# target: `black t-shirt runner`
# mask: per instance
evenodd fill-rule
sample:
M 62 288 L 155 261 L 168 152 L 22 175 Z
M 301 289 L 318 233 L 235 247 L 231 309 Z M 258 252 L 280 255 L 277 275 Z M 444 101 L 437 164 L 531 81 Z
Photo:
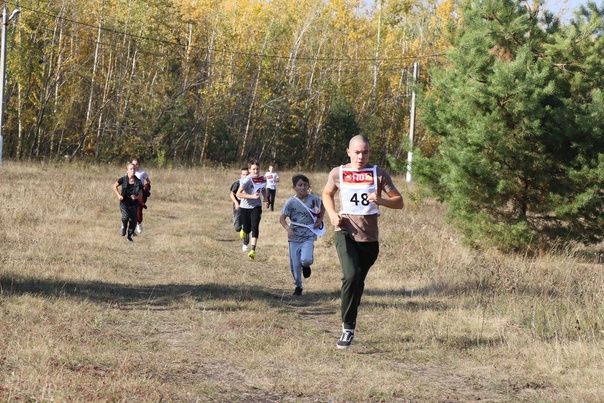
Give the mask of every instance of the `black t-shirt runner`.
M 133 205 L 138 204 L 138 200 L 132 199 L 131 195 L 136 195 L 140 192 L 141 188 L 140 181 L 138 178 L 135 178 L 135 182 L 132 184 L 130 184 L 126 176 L 120 177 L 117 181 L 120 186 L 122 186 L 122 193 L 121 193 L 124 198 L 121 202 L 127 205 Z M 126 185 L 123 183 L 126 182 Z
M 236 197 L 236 194 L 238 190 L 240 182 L 237 180 L 231 185 L 230 192 L 234 194 L 236 199 L 239 201 L 240 201 L 239 198 Z

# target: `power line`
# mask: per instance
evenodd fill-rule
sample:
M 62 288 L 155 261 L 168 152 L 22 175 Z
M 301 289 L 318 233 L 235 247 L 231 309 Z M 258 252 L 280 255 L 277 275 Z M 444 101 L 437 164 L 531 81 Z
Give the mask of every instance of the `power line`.
M 347 58 L 295 56 L 295 57 L 273 54 L 240 51 L 231 49 L 224 47 L 220 49 L 213 49 L 208 46 L 196 45 L 194 44 L 190 47 L 203 49 L 210 53 L 229 53 L 234 55 L 249 56 L 260 58 L 273 59 L 294 60 L 316 62 L 334 62 L 359 63 L 373 62 L 371 63 L 381 62 L 409 60 L 418 60 L 443 57 L 445 53 L 435 53 L 419 55 L 382 58 Z M 177 42 L 135 34 L 107 27 L 100 26 L 101 31 L 108 33 L 138 39 L 145 40 L 184 49 L 188 46 Z M 99 29 L 98 25 L 91 24 L 42 10 L 20 5 L 20 8 L 37 14 L 58 19 L 81 26 L 97 30 Z
M 122 49 L 128 49 L 137 53 L 151 56 L 155 59 L 164 60 L 173 55 L 167 52 L 162 52 L 152 51 L 138 45 L 131 47 L 126 44 L 121 44 L 113 42 L 99 41 L 95 39 L 80 36 L 76 38 L 82 42 L 92 45 L 98 45 L 109 48 L 115 51 Z M 330 68 L 318 70 L 318 74 L 327 73 L 339 74 L 360 73 L 364 71 L 371 72 L 374 67 L 373 65 L 359 65 L 355 67 L 339 67 L 333 64 Z M 396 73 L 409 69 L 409 65 L 390 65 L 386 64 L 385 66 L 379 66 L 379 73 L 397 72 Z M 285 65 L 281 67 L 272 65 L 271 67 L 264 66 L 262 71 L 277 72 L 286 71 Z M 245 60 L 237 59 L 233 59 L 233 66 L 241 68 L 247 63 Z M 209 67 L 223 64 L 217 60 L 209 61 L 205 60 L 202 65 Z M 64 36 L 73 39 L 75 38 L 74 34 L 68 31 L 63 33 Z M 40 29 L 54 34 L 55 32 L 52 28 L 42 27 Z M 309 75 L 311 67 L 306 65 L 305 69 Z M 298 71 L 303 70 L 298 67 Z

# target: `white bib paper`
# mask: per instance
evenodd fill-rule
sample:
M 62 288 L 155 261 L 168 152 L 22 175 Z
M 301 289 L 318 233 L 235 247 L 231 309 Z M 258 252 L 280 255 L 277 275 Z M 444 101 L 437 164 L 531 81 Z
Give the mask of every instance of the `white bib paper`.
M 254 188 L 254 192 L 257 193 L 261 193 L 262 191 L 266 186 L 266 180 L 264 176 L 261 176 L 257 177 L 251 177 Z
M 365 168 L 358 170 L 341 166 L 339 171 L 341 208 L 341 213 L 353 215 L 370 215 L 379 214 L 379 209 L 376 204 L 369 201 L 367 196 L 371 193 L 376 193 L 378 188 L 377 167 Z
M 313 233 L 319 237 L 325 235 L 326 229 L 324 223 L 325 222 L 321 222 L 321 225 L 317 228 L 312 225 L 298 224 L 300 223 L 291 222 L 292 225 L 303 227 L 310 229 Z

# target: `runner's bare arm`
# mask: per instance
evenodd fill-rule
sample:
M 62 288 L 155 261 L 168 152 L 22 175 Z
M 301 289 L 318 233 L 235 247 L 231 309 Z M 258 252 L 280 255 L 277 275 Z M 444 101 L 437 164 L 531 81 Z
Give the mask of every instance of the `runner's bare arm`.
M 229 196 L 231 200 L 234 204 L 235 205 L 235 209 L 238 209 L 239 207 L 239 203 L 233 192 L 229 192 Z
M 383 206 L 394 209 L 402 209 L 404 205 L 402 196 L 396 188 L 392 188 L 388 191 L 384 190 L 384 192 L 387 196 L 387 198 L 384 198 L 375 193 L 370 193 L 368 196 L 368 200 L 375 203 L 380 206 Z
M 242 199 L 257 199 L 261 196 L 259 194 L 254 192 L 255 193 L 249 194 L 245 193 L 245 192 L 242 187 L 239 187 L 238 191 L 237 192 L 237 198 Z
M 337 188 L 328 184 L 324 188 L 322 194 L 322 198 L 324 210 L 329 216 L 331 222 L 334 227 L 339 227 L 341 223 L 341 218 L 339 214 L 335 208 L 335 193 L 337 192 Z
M 321 200 L 321 206 L 319 215 L 318 215 L 314 226 L 315 228 L 319 228 L 323 225 L 323 221 L 325 213 L 325 208 L 323 203 Z
M 288 237 L 294 236 L 293 235 L 293 231 L 291 227 L 287 224 L 286 218 L 287 216 L 283 214 L 281 214 L 279 220 L 280 223 L 283 228 L 287 231 Z
M 118 187 L 120 186 L 118 181 L 116 181 L 113 186 L 114 191 L 120 201 L 124 199 L 123 198 L 120 192 L 118 191 Z

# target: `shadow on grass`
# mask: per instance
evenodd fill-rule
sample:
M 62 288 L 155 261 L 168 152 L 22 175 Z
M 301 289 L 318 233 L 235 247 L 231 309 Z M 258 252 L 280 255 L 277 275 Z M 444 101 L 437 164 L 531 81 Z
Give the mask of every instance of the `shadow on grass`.
M 561 295 L 560 291 L 551 285 L 527 284 L 511 284 L 506 287 L 498 283 L 496 278 L 487 278 L 483 279 L 469 279 L 464 282 L 436 282 L 423 287 L 412 289 L 391 290 L 385 289 L 366 289 L 364 294 L 365 296 L 388 297 L 403 297 L 407 298 L 437 296 L 440 297 L 458 297 L 482 295 L 489 296 L 510 294 L 510 295 L 546 297 L 551 298 L 558 297 Z
M 592 264 L 604 264 L 604 248 L 591 248 L 593 249 L 582 250 L 574 252 L 573 256 L 577 259 L 583 263 Z
M 181 309 L 174 304 L 184 300 L 191 299 L 200 304 L 199 309 L 209 310 L 234 311 L 247 309 L 245 302 L 262 301 L 280 309 L 294 310 L 303 315 L 326 315 L 336 313 L 340 303 L 340 292 L 337 288 L 332 291 L 321 291 L 305 290 L 303 296 L 293 296 L 291 290 L 210 283 L 202 284 L 170 284 L 136 285 L 100 282 L 101 281 L 79 282 L 4 275 L 0 277 L 0 296 L 27 295 L 54 298 L 70 298 L 114 305 L 120 309 L 149 309 L 160 310 Z M 448 296 L 487 291 L 482 289 L 476 284 L 449 286 L 437 283 L 417 289 L 365 289 L 362 305 L 380 308 L 393 308 L 411 311 L 444 311 L 450 308 L 446 302 L 437 299 L 425 301 L 409 300 L 414 297 L 436 296 L 440 298 Z M 218 306 L 211 302 L 222 301 Z
M 494 336 L 490 337 L 486 336 L 479 336 L 475 337 L 471 336 L 465 336 L 455 335 L 457 336 L 442 337 L 437 339 L 440 343 L 452 348 L 459 350 L 466 350 L 475 348 L 492 347 L 500 346 L 506 344 L 505 338 L 498 336 Z
M 29 295 L 50 298 L 70 298 L 114 305 L 120 309 L 147 309 L 158 310 L 181 309 L 174 304 L 187 299 L 192 299 L 201 304 L 198 309 L 209 310 L 234 311 L 246 309 L 245 301 L 264 301 L 270 305 L 283 309 L 299 309 L 304 313 L 311 315 L 329 314 L 336 311 L 317 306 L 340 297 L 338 292 L 312 292 L 299 297 L 292 296 L 290 290 L 284 291 L 258 287 L 239 286 L 211 283 L 194 285 L 186 284 L 133 285 L 95 281 L 87 282 L 77 282 L 4 275 L 0 277 L 0 296 L 6 297 L 22 295 Z M 223 301 L 222 305 L 212 305 L 213 301 Z
M 417 297 L 423 297 L 437 294 L 441 294 L 449 287 L 440 283 L 434 283 L 427 286 L 414 289 L 389 290 L 387 289 L 365 289 L 364 295 L 371 296 L 381 296 L 385 297 L 389 296 L 396 297 L 404 297 L 408 298 Z
M 491 348 L 501 346 L 507 343 L 503 337 L 497 336 L 490 337 L 486 336 L 447 335 L 435 337 L 429 340 L 430 343 L 434 343 L 445 347 L 449 349 L 460 351 L 465 351 L 483 348 Z M 364 350 L 357 350 L 358 354 L 390 353 L 389 346 L 404 345 L 414 346 L 418 344 L 426 344 L 425 340 L 415 339 L 412 335 L 406 334 L 394 339 L 390 344 L 386 343 L 382 340 L 372 340 L 370 335 L 367 336 L 367 340 L 363 341 Z
M 235 242 L 240 243 L 241 243 L 241 240 L 233 238 L 215 238 L 214 240 L 218 242 L 235 243 Z
M 440 301 L 429 301 L 421 302 L 409 301 L 405 301 L 395 300 L 397 301 L 392 303 L 380 302 L 375 302 L 366 299 L 362 304 L 366 306 L 378 308 L 394 308 L 410 312 L 429 311 L 437 311 L 441 312 L 450 309 L 449 305 Z
M 133 285 L 95 281 L 89 282 L 79 282 L 9 276 L 1 276 L 0 281 L 0 295 L 6 296 L 27 294 L 36 296 L 62 298 L 73 298 L 103 303 L 128 305 L 133 304 L 142 304 L 153 307 L 169 306 L 174 302 L 189 298 L 199 301 L 220 300 L 228 300 L 233 302 L 232 310 L 237 310 L 236 303 L 255 300 L 277 301 L 281 299 L 273 290 L 267 289 L 232 286 L 212 283 L 195 285 L 182 284 Z

